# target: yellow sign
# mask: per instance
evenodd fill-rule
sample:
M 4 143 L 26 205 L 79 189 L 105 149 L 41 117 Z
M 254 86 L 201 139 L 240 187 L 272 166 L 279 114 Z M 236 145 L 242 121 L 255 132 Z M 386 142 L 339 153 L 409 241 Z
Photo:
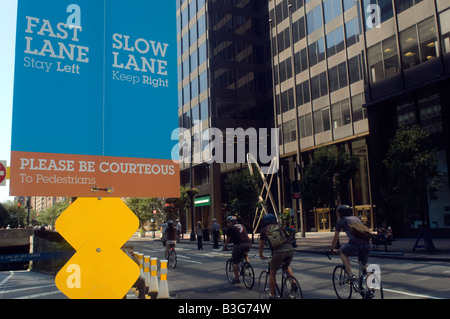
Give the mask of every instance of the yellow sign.
M 56 285 L 60 291 L 70 298 L 75 299 L 122 299 L 137 279 L 140 271 L 138 265 L 120 249 L 124 243 L 129 239 L 139 226 L 139 220 L 120 198 L 104 198 L 100 200 L 96 198 L 79 198 L 64 211 L 57 220 L 55 225 L 57 230 L 77 252 L 58 273 L 55 280 Z

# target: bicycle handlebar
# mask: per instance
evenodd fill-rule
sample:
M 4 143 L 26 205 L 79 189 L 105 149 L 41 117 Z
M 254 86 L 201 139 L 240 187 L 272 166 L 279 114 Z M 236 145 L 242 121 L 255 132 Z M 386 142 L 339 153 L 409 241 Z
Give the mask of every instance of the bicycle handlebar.
M 338 255 L 339 254 L 339 250 L 334 250 L 329 249 L 325 250 L 325 253 L 329 260 L 333 259 L 330 256 L 330 254 L 334 255 Z

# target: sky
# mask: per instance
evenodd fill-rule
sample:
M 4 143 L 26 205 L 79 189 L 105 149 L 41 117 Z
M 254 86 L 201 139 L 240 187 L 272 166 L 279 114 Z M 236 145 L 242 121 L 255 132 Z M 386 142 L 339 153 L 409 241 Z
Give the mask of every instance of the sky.
M 12 112 L 13 95 L 14 73 L 15 40 L 17 11 L 17 0 L 0 0 L 0 160 L 7 160 L 7 166 L 10 166 L 11 146 L 11 134 Z M 0 203 L 13 198 L 9 196 L 9 181 L 8 179 L 5 186 L 0 186 Z

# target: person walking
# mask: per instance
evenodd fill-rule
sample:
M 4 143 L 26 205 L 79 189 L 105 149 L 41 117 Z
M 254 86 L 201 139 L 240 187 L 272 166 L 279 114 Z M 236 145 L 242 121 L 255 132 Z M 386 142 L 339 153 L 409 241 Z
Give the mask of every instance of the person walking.
M 197 224 L 196 228 L 197 240 L 198 246 L 198 250 L 203 250 L 203 233 L 204 229 L 201 221 L 198 221 Z
M 213 247 L 214 249 L 218 249 L 219 247 L 218 241 L 220 230 L 219 224 L 217 222 L 216 218 L 213 218 L 212 221 L 213 222 L 211 228 L 213 235 L 213 240 L 214 242 Z

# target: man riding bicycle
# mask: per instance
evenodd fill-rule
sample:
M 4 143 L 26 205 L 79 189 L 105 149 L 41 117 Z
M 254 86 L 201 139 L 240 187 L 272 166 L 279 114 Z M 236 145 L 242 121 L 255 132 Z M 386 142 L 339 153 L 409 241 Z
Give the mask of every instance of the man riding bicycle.
M 227 238 L 223 248 L 223 250 L 228 250 L 227 246 L 231 242 L 234 244 L 232 254 L 233 269 L 235 276 L 233 280 L 233 284 L 240 283 L 239 278 L 239 269 L 238 265 L 242 257 L 249 263 L 248 257 L 248 253 L 251 247 L 251 242 L 246 231 L 245 227 L 237 222 L 237 218 L 234 216 L 228 216 L 227 219 L 227 231 L 226 229 Z
M 173 221 L 174 220 L 170 220 L 167 222 L 167 226 L 164 231 L 163 236 L 166 240 L 166 258 L 168 258 L 169 254 L 170 247 L 173 246 L 173 248 L 176 244 L 177 234 L 177 230 L 176 226 Z
M 367 270 L 367 265 L 370 252 L 372 248 L 370 241 L 356 237 L 352 232 L 348 223 L 362 223 L 358 217 L 354 216 L 352 208 L 347 205 L 340 205 L 337 209 L 337 216 L 338 220 L 336 226 L 336 231 L 331 244 L 331 250 L 333 251 L 338 243 L 340 231 L 344 229 L 349 239 L 348 243 L 342 246 L 340 250 L 340 254 L 348 275 L 347 281 L 355 281 L 355 276 L 352 269 L 349 256 L 359 256 L 361 262 L 365 270 Z
M 286 240 L 283 244 L 278 245 L 274 248 L 270 240 L 268 233 L 268 229 L 273 226 L 277 225 L 277 217 L 273 214 L 268 214 L 264 216 L 263 221 L 264 226 L 260 233 L 259 252 L 259 256 L 262 260 L 266 258 L 263 254 L 265 240 L 269 241 L 269 246 L 272 252 L 272 258 L 269 265 L 270 269 L 269 280 L 269 286 L 270 290 L 271 298 L 275 297 L 276 278 L 276 274 L 279 268 L 283 266 L 285 270 L 288 275 L 294 276 L 293 272 L 289 266 L 293 258 L 294 254 L 294 250 L 291 244 Z M 279 231 L 283 233 L 284 238 L 288 238 L 287 234 L 279 227 Z

